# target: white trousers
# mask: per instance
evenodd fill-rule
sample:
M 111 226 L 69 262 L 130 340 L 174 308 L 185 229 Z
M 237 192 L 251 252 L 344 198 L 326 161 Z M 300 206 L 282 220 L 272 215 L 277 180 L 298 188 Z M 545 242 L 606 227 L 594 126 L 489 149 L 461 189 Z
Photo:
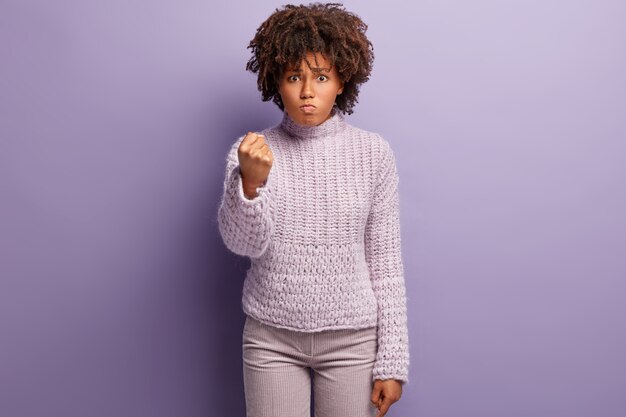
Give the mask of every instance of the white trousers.
M 247 417 L 310 417 L 311 391 L 313 386 L 314 417 L 373 417 L 377 410 L 370 400 L 373 385 L 372 372 L 377 351 L 377 328 L 329 330 L 314 332 L 301 332 L 275 327 L 246 316 L 242 339 L 243 369 Z

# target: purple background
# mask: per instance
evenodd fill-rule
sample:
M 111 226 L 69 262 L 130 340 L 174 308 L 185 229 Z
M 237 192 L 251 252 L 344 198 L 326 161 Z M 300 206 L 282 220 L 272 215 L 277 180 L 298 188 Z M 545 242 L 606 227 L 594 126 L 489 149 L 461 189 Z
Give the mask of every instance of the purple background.
M 277 124 L 281 115 L 274 104 L 261 102 L 254 75 L 243 70 L 250 52 L 245 47 L 260 23 L 283 2 L 263 1 L 42 1 L 2 0 L 0 7 L 0 410 L 1 416 L 240 416 L 245 416 L 241 362 L 241 286 L 250 260 L 228 252 L 219 237 L 216 220 L 227 150 L 238 135 Z M 593 0 L 453 1 L 411 2 L 397 1 L 344 3 L 367 22 L 377 61 L 349 123 L 381 133 L 395 149 L 399 171 L 403 245 L 409 306 L 411 382 L 388 416 L 459 417 L 625 416 L 626 412 L 626 220 L 626 144 L 626 7 L 623 1 Z

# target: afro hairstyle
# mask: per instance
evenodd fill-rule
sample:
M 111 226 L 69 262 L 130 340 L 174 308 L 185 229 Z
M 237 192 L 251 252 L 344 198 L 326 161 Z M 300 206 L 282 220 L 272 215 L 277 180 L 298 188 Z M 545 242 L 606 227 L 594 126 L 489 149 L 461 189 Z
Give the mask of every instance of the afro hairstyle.
M 373 46 L 365 34 L 368 26 L 356 15 L 348 11 L 339 3 L 311 3 L 307 6 L 289 4 L 276 9 L 258 28 L 247 49 L 251 49 L 253 55 L 246 64 L 246 70 L 258 73 L 257 86 L 262 95 L 263 102 L 271 100 L 283 111 L 284 107 L 278 88 L 285 66 L 294 67 L 304 60 L 308 66 L 312 66 L 306 56 L 307 52 L 321 53 L 337 70 L 344 86 L 343 91 L 336 99 L 336 107 L 343 113 L 352 114 L 354 105 L 358 102 L 359 86 L 368 80 L 372 70 L 374 58 Z

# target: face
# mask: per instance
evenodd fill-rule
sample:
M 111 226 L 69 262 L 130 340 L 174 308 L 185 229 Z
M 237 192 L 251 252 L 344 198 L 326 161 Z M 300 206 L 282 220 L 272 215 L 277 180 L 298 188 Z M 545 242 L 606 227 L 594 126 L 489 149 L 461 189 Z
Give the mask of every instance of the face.
M 291 118 L 298 124 L 309 126 L 319 125 L 331 117 L 331 111 L 337 95 L 343 92 L 343 84 L 335 67 L 330 68 L 330 63 L 319 53 L 307 52 L 307 58 L 311 65 L 311 70 L 303 59 L 298 67 L 294 68 L 285 67 L 279 83 L 279 92 L 286 111 Z M 315 56 L 317 56 L 318 65 L 315 64 Z

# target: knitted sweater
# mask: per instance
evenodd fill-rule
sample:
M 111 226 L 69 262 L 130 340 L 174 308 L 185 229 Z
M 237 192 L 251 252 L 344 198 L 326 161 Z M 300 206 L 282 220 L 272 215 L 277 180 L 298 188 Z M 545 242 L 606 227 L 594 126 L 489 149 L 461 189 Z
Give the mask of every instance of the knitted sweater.
M 350 125 L 339 111 L 333 110 L 332 117 L 316 127 L 297 124 L 285 111 L 280 124 L 262 131 L 275 159 L 266 183 L 257 189 L 258 196 L 250 200 L 244 195 L 237 154 L 243 135 L 234 142 L 227 156 L 223 194 L 218 211 L 219 230 L 227 249 L 252 260 L 243 284 L 242 308 L 245 313 L 268 325 L 305 332 L 335 329 L 378 327 L 378 349 L 372 379 L 397 379 L 408 383 L 409 356 L 405 285 L 400 239 L 398 179 L 394 154 L 388 142 L 379 135 Z

